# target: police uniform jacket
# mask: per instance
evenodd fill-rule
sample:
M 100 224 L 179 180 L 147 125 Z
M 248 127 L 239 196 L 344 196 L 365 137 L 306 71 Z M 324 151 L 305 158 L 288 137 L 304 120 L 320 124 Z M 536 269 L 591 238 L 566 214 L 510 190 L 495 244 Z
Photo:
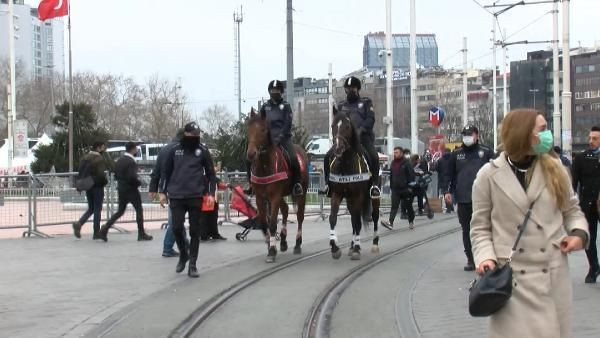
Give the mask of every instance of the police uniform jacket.
M 161 192 L 166 193 L 170 199 L 177 199 L 200 198 L 209 190 L 206 181 L 211 182 L 216 181 L 213 162 L 212 158 L 207 148 L 201 145 L 194 149 L 186 149 L 181 144 L 177 144 L 169 149 L 162 171 L 161 178 Z
M 360 136 L 361 143 L 374 143 L 374 137 L 373 128 L 375 120 L 375 116 L 371 99 L 364 97 L 360 97 L 358 101 L 352 103 L 348 101 L 344 100 L 339 103 L 337 109 L 345 113 L 350 119 Z
M 150 176 L 151 179 L 149 185 L 149 192 L 158 192 L 158 188 L 161 176 L 161 171 L 170 148 L 178 144 L 178 141 L 173 141 L 162 148 L 159 152 L 157 156 L 155 165 L 152 172 Z
M 579 197 L 583 206 L 594 205 L 598 200 L 600 192 L 600 156 L 589 150 L 578 154 L 577 154 L 573 160 L 572 169 L 572 180 L 574 191 L 579 192 Z
M 500 264 L 506 263 L 511 253 L 511 249 L 529 207 L 535 201 L 531 216 L 512 259 L 511 265 L 513 269 L 513 288 L 512 295 L 505 307 L 490 317 L 489 337 L 517 337 L 530 338 L 539 337 L 550 338 L 557 337 L 566 338 L 571 337 L 571 315 L 572 297 L 571 282 L 566 255 L 560 252 L 560 243 L 564 236 L 571 234 L 576 230 L 585 232 L 589 238 L 587 223 L 580 209 L 576 195 L 570 189 L 566 207 L 560 208 L 548 187 L 542 167 L 539 163 L 535 165 L 530 183 L 526 190 L 522 187 L 503 153 L 496 159 L 485 165 L 479 172 L 473 186 L 473 212 L 470 234 L 475 262 L 477 266 L 486 260 L 493 260 Z M 560 169 L 567 171 L 559 162 Z
M 292 123 L 293 119 L 291 107 L 288 102 L 284 101 L 276 103 L 269 99 L 261 108 L 260 111 L 261 116 L 265 117 L 268 122 L 271 140 L 274 144 L 279 145 L 285 140 L 291 138 L 292 134 L 291 133 Z
M 472 186 L 478 171 L 495 156 L 489 147 L 478 144 L 469 147 L 463 146 L 454 151 L 450 157 L 447 169 L 445 173 L 444 187 L 446 187 L 446 192 L 455 193 L 456 199 L 455 203 L 471 203 Z

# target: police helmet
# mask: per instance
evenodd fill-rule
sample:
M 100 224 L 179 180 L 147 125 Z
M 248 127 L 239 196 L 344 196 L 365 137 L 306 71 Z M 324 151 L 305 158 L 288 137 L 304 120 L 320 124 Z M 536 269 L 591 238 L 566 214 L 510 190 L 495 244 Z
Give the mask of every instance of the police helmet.
M 269 91 L 274 88 L 277 89 L 279 89 L 281 92 L 282 94 L 284 91 L 284 86 L 282 81 L 277 80 L 273 80 L 269 83 L 268 87 L 268 91 Z
M 357 78 L 353 76 L 347 78 L 344 83 L 344 88 L 348 88 L 353 87 L 357 88 L 359 91 L 361 88 L 361 81 Z

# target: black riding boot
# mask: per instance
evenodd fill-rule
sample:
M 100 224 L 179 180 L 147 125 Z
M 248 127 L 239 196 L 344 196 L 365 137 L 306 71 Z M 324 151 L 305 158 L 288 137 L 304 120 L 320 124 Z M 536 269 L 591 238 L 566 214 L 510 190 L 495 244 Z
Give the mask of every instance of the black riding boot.
M 198 278 L 199 276 L 198 269 L 197 271 L 196 263 L 198 255 L 199 245 L 199 239 L 198 237 L 194 237 L 190 239 L 190 253 L 188 271 L 188 276 L 192 278 Z

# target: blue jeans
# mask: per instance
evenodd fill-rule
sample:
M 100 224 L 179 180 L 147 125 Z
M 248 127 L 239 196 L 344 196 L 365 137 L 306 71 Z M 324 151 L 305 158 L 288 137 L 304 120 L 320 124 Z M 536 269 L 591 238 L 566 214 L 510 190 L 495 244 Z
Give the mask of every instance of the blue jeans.
M 168 208 L 168 224 L 163 243 L 163 252 L 165 253 L 172 252 L 175 242 L 175 237 L 173 231 L 173 225 L 171 208 L 169 206 Z M 186 240 L 186 244 L 189 248 L 189 241 L 186 235 L 185 242 Z M 185 231 L 184 234 L 185 236 Z
M 95 186 L 86 192 L 86 196 L 88 205 L 88 209 L 86 211 L 81 217 L 78 222 L 81 225 L 85 224 L 91 215 L 93 214 L 93 228 L 94 234 L 98 234 L 100 229 L 101 215 L 103 203 L 104 195 L 104 187 L 100 186 Z

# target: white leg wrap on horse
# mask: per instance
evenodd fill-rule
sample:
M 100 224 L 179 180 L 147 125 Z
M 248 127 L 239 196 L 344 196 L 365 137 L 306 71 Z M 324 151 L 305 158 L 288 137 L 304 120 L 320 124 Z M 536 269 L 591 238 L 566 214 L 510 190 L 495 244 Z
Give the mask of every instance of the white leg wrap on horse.
M 270 239 L 270 246 L 276 246 L 276 238 L 275 236 L 271 236 Z
M 360 237 L 359 235 L 355 235 L 353 241 L 354 245 L 360 245 Z
M 335 244 L 336 243 L 338 242 L 337 233 L 336 235 L 336 230 L 330 230 L 330 240 L 334 240 Z

